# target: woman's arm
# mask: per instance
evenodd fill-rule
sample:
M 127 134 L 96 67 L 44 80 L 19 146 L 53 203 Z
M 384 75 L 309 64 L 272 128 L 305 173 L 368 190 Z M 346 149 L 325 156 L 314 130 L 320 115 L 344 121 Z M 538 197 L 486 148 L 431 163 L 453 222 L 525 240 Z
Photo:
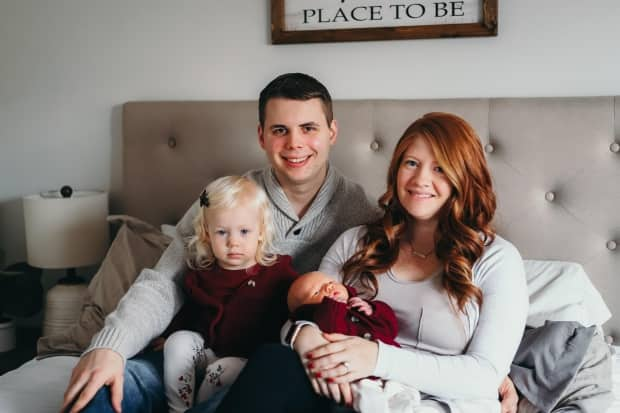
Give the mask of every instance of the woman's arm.
M 517 250 L 508 242 L 498 237 L 474 266 L 474 281 L 482 290 L 483 302 L 473 334 L 465 353 L 461 355 L 438 355 L 414 349 L 402 349 L 380 343 L 376 361 L 370 357 L 365 361 L 358 355 L 371 348 L 356 340 L 346 340 L 323 347 L 319 352 L 313 352 L 313 356 L 333 355 L 338 352 L 341 359 L 357 360 L 365 365 L 354 365 L 355 370 L 361 372 L 371 370 L 373 375 L 402 382 L 424 392 L 445 398 L 497 398 L 497 391 L 508 370 L 522 336 L 528 309 L 528 296 L 522 260 Z M 343 234 L 330 249 L 321 264 L 320 271 L 337 277 L 343 264 L 354 252 L 359 238 L 363 235 L 364 227 L 358 227 Z M 340 382 L 340 372 L 330 371 L 326 374 Z M 342 380 L 350 380 L 355 376 L 347 375 Z M 333 363 L 332 356 L 327 359 Z M 323 368 L 320 362 L 317 368 Z M 440 329 L 444 326 L 433 326 Z
M 310 371 L 312 367 L 312 361 L 307 358 L 307 354 L 329 343 L 317 327 L 310 325 L 304 325 L 300 330 L 295 340 L 292 344 L 292 348 L 297 352 L 305 369 L 313 388 L 316 393 L 332 399 L 339 403 L 341 402 L 348 406 L 352 406 L 352 393 L 349 383 L 343 383 L 337 384 L 328 382 L 318 374 Z

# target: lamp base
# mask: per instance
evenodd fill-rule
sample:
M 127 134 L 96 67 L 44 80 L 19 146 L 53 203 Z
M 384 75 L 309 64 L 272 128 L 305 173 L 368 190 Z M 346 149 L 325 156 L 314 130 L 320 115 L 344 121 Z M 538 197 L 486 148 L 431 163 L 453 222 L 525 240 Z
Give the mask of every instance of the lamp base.
M 0 315 L 0 352 L 7 352 L 12 350 L 16 347 L 16 343 L 15 324 L 14 320 Z
M 68 328 L 74 325 L 79 320 L 84 297 L 87 291 L 87 287 L 85 283 L 69 284 L 63 284 L 59 283 L 49 290 L 46 296 L 46 302 L 43 326 L 43 336 L 49 336 L 63 333 Z

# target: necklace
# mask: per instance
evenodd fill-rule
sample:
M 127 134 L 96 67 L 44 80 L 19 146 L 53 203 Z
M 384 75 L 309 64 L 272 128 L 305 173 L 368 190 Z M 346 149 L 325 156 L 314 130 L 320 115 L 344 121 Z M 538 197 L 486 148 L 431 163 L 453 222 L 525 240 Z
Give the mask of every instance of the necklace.
M 426 253 L 424 253 L 417 251 L 410 243 L 412 255 L 422 259 L 426 259 L 434 252 L 435 248 L 433 248 L 429 251 Z

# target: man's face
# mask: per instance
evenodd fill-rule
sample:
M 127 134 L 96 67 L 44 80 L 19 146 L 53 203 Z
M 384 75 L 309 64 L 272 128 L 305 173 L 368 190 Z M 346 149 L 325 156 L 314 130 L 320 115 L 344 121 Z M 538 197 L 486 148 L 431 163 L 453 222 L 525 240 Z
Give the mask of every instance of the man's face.
M 320 187 L 326 175 L 329 151 L 331 146 L 335 143 L 337 135 L 337 126 L 335 120 L 328 124 L 321 100 L 317 98 L 306 100 L 296 100 L 281 98 L 273 98 L 268 101 L 265 108 L 265 120 L 263 128 L 259 124 L 258 131 L 259 141 L 275 171 L 276 177 L 284 189 L 308 185 Z

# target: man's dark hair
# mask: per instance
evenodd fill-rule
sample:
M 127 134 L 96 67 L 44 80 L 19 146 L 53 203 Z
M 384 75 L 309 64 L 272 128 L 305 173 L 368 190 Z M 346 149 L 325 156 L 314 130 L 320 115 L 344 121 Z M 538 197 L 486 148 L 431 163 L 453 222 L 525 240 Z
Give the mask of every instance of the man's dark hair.
M 328 125 L 330 125 L 333 119 L 332 99 L 326 87 L 313 77 L 302 73 L 287 73 L 279 76 L 272 80 L 261 92 L 259 98 L 259 121 L 262 128 L 264 126 L 266 105 L 269 100 L 275 98 L 282 98 L 296 100 L 309 100 L 315 98 L 321 99 Z

